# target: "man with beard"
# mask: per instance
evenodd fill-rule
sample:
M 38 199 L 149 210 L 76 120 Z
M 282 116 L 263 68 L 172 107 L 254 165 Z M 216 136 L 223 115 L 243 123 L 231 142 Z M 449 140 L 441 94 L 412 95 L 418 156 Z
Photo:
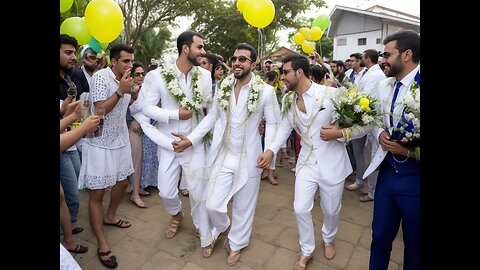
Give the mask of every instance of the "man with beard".
M 206 165 L 207 169 L 208 185 L 205 195 L 207 211 L 213 227 L 213 236 L 215 241 L 221 233 L 231 227 L 224 245 L 228 253 L 227 263 L 230 267 L 234 265 L 240 260 L 240 250 L 249 245 L 260 182 L 260 173 L 270 164 L 258 158 L 262 152 L 261 136 L 258 129 L 263 118 L 266 122 L 266 136 L 265 143 L 267 148 L 273 140 L 277 125 L 280 121 L 280 114 L 279 107 L 273 87 L 263 82 L 262 78 L 252 73 L 256 66 L 257 52 L 250 44 L 241 43 L 236 46 L 234 54 L 230 59 L 232 66 L 232 73 L 219 82 L 213 102 L 212 110 L 187 137 L 176 133 L 181 140 L 172 142 L 175 152 L 180 153 L 190 150 L 190 145 L 194 149 L 203 148 L 201 144 L 202 137 L 214 127 L 213 138 L 207 157 Z M 227 213 L 228 201 L 233 198 L 231 223 Z
M 83 92 L 89 92 L 93 74 L 96 70 L 98 65 L 98 61 L 97 56 L 94 50 L 90 46 L 86 45 L 81 52 L 82 62 L 83 63 L 81 67 L 73 71 L 72 76 L 72 81 L 74 81 L 77 86 L 77 96 L 80 97 Z
M 185 31 L 178 36 L 177 41 L 178 57 L 172 65 L 158 68 L 146 74 L 139 98 L 130 108 L 131 114 L 140 124 L 145 134 L 159 146 L 157 152 L 159 160 L 158 179 L 159 194 L 166 210 L 172 217 L 165 234 L 167 239 L 173 238 L 177 233 L 180 224 L 183 219 L 182 204 L 178 194 L 178 189 L 180 178 L 184 181 L 189 192 L 192 220 L 200 235 L 203 257 L 210 257 L 213 250 L 213 240 L 205 205 L 202 199 L 206 183 L 197 173 L 203 169 L 205 158 L 205 149 L 203 144 L 199 147 L 179 154 L 175 153 L 170 142 L 176 138 L 171 133 L 189 134 L 204 117 L 204 109 L 208 109 L 208 103 L 211 99 L 212 80 L 210 72 L 200 66 L 201 55 L 205 54 L 203 38 L 200 34 L 190 31 Z M 155 125 L 151 124 L 150 119 L 155 120 Z
M 301 253 L 300 259 L 295 263 L 293 270 L 305 269 L 312 258 L 315 247 L 314 227 L 311 213 L 314 203 L 315 192 L 319 189 L 320 195 L 320 205 L 322 209 L 324 218 L 322 229 L 322 236 L 325 248 L 324 255 L 329 260 L 333 259 L 336 253 L 333 241 L 338 230 L 342 196 L 345 178 L 353 171 L 343 142 L 336 140 L 342 137 L 342 132 L 331 125 L 334 108 L 330 100 L 331 95 L 335 89 L 314 83 L 309 79 L 310 67 L 308 59 L 304 56 L 297 54 L 288 56 L 283 59 L 282 79 L 290 91 L 284 97 L 282 105 L 283 119 L 277 133 L 275 140 L 267 149 L 261 158 L 265 158 L 268 163 L 294 129 L 301 135 L 302 145 L 299 155 L 296 168 L 294 211 L 297 223 Z
M 385 67 L 384 73 L 388 78 L 379 82 L 377 96 L 382 105 L 380 113 L 384 113 L 383 123 L 387 128 L 379 128 L 371 132 L 374 138 L 378 139 L 380 146 L 365 173 L 364 178 L 368 176 L 378 167 L 379 169 L 375 194 L 370 259 L 370 270 L 387 269 L 392 248 L 392 243 L 398 232 L 400 224 L 402 224 L 404 247 L 404 269 L 412 270 L 420 269 L 420 156 L 419 147 L 414 148 L 412 144 L 408 145 L 400 142 L 407 132 L 412 132 L 412 123 L 404 117 L 408 112 L 403 100 L 404 96 L 409 95 L 414 82 L 419 90 L 420 84 L 420 36 L 412 31 L 399 31 L 386 37 L 383 42 L 385 46 L 382 56 L 382 63 Z

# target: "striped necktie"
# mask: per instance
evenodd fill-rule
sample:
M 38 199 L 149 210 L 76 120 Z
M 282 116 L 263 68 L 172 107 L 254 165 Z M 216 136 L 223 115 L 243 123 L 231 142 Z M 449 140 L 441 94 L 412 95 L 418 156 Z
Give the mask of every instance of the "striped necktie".
M 396 100 L 399 92 L 399 90 L 402 85 L 403 84 L 399 81 L 396 81 L 396 86 L 394 92 L 392 101 L 391 106 L 390 113 L 390 126 L 394 127 L 393 126 L 393 113 L 395 105 Z

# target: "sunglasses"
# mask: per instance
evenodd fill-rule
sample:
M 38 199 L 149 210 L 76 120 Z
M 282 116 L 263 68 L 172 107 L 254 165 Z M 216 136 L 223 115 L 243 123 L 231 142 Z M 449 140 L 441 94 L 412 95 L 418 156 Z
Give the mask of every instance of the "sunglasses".
M 137 72 L 136 74 L 135 72 L 133 76 L 136 77 L 141 77 L 139 76 L 145 77 L 146 73 L 144 71 L 143 73 Z
M 240 57 L 234 56 L 233 56 L 229 58 L 229 60 L 231 63 L 235 63 L 237 60 L 241 63 L 245 63 L 246 61 L 247 60 L 248 60 L 253 63 L 253 60 L 250 59 L 244 56 L 238 56 Z
M 90 55 L 86 57 L 88 59 L 92 61 L 97 61 L 97 57 L 93 55 Z

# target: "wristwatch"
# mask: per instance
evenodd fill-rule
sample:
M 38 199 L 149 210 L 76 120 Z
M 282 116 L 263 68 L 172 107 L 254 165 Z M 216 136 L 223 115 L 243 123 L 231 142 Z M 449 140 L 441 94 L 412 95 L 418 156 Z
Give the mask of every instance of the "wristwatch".
M 120 98 L 122 98 L 124 94 L 119 90 L 117 89 L 115 92 L 116 95 Z

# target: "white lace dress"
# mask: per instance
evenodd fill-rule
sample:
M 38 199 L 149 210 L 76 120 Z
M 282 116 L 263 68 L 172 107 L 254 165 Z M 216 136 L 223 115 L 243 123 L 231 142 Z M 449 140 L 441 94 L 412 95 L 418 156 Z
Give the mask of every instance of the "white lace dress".
M 126 121 L 126 114 L 129 102 L 131 98 L 130 94 L 125 94 L 118 102 L 111 112 L 105 115 L 102 135 L 98 137 L 86 138 L 82 147 L 82 164 L 79 177 L 78 184 L 79 189 L 102 189 L 108 187 L 112 187 L 118 181 L 126 179 L 128 175 L 132 174 L 134 170 L 131 155 L 131 150 Z M 119 83 L 110 68 L 106 68 L 95 73 L 93 77 L 94 88 L 90 91 L 93 104 L 97 101 L 105 100 L 114 95 Z

